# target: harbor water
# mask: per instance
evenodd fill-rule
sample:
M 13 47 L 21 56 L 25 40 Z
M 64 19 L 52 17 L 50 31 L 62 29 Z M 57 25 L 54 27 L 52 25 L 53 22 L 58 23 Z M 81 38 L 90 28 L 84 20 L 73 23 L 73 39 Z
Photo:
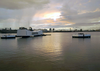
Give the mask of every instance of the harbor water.
M 84 32 L 90 34 L 91 34 L 91 38 L 72 38 L 72 35 L 76 33 L 71 32 L 67 33 L 61 32 L 63 33 L 45 33 L 48 34 L 52 34 L 47 36 L 42 36 L 30 38 L 24 38 L 6 39 L 0 39 L 0 71 L 100 71 L 100 32 Z M 2 35 L 1 33 L 0 35 Z

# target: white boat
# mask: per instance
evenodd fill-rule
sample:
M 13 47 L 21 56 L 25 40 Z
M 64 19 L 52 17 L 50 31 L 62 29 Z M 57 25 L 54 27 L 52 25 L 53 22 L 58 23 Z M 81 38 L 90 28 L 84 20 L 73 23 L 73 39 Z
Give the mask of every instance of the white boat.
M 90 34 L 78 33 L 78 35 L 73 35 L 72 38 L 91 38 L 91 35 Z
M 3 35 L 2 34 L 1 39 L 6 39 L 13 38 L 17 37 L 14 35 Z
M 43 34 L 42 30 L 38 30 L 34 31 L 31 29 L 27 30 L 29 29 L 22 27 L 21 26 L 19 30 L 17 30 L 17 35 L 15 36 L 20 37 L 24 37 L 22 38 L 30 37 L 39 36 L 43 35 Z

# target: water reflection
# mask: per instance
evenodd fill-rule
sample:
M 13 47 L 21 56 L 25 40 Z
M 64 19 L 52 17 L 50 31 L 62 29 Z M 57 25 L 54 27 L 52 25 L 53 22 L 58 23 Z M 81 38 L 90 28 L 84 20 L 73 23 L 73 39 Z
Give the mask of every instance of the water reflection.
M 17 44 L 19 49 L 23 48 L 28 47 L 29 43 L 31 42 L 32 38 L 17 38 Z
M 61 44 L 60 39 L 53 39 L 57 36 L 55 36 L 52 38 L 49 36 L 45 37 L 41 37 L 29 38 L 24 39 L 22 38 L 17 39 L 18 48 L 25 51 L 25 52 L 29 54 L 31 53 L 35 54 L 34 53 L 37 55 L 49 58 L 51 60 L 53 60 L 61 55 L 62 49 L 60 48 L 62 48 Z
M 42 55 L 45 55 L 52 59 L 53 60 L 55 60 L 56 57 L 56 60 L 58 56 L 58 60 L 60 55 L 61 57 L 62 51 L 61 41 L 60 36 L 58 40 L 57 36 L 53 36 L 52 38 L 50 37 L 44 38 L 42 39 L 47 41 L 45 42 L 43 42 L 43 48 L 39 49 L 45 54 Z M 56 37 L 56 38 L 55 39 L 55 37 Z
M 93 34 L 93 37 L 90 39 L 74 39 L 71 37 L 72 33 L 51 33 L 51 36 L 40 37 L 30 38 L 17 38 L 13 40 L 0 40 L 0 70 L 3 71 L 7 71 L 5 70 L 12 71 L 98 71 L 100 70 L 99 65 L 100 67 L 100 46 L 99 41 L 100 43 L 100 38 L 95 38 L 95 34 L 91 33 Z

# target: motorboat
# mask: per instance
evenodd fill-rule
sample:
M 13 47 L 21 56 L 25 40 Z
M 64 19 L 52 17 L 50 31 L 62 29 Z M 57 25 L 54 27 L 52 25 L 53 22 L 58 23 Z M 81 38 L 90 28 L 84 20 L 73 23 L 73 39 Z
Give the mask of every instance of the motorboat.
M 73 35 L 72 38 L 91 38 L 91 35 L 90 34 L 78 33 L 77 35 Z
M 15 38 L 17 36 L 13 35 L 3 35 L 2 34 L 1 39 L 6 39 Z

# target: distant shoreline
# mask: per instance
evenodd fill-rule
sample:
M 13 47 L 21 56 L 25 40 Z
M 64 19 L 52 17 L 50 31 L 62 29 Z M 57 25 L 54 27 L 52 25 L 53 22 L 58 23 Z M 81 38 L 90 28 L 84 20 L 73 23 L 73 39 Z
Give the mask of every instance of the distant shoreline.
M 61 33 L 69 33 L 74 32 L 74 31 L 68 32 L 70 31 L 66 32 L 68 31 L 58 31 L 56 32 L 44 32 L 45 33 L 57 33 L 57 32 Z M 75 31 L 76 32 L 100 32 L 100 31 Z
M 100 31 L 90 30 L 92 31 L 43 31 L 43 33 L 50 33 L 63 32 L 100 32 Z M 0 30 L 0 33 L 17 33 L 17 30 Z
M 0 33 L 17 33 L 17 30 L 0 30 Z

